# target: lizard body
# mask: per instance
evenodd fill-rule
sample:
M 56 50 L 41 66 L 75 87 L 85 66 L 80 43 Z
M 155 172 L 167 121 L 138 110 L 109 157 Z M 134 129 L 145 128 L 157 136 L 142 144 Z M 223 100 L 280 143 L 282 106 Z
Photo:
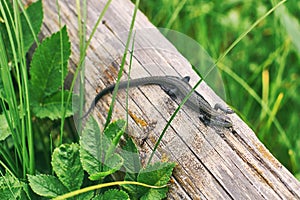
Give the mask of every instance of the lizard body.
M 195 111 L 199 110 L 200 114 L 199 119 L 207 125 L 213 125 L 223 127 L 232 127 L 232 123 L 228 117 L 223 113 L 229 114 L 234 112 L 231 109 L 225 108 L 216 103 L 215 109 L 211 107 L 209 103 L 205 100 L 203 96 L 196 91 L 194 91 L 189 98 L 185 103 L 186 106 Z M 151 77 L 147 77 L 135 79 L 130 80 L 129 87 L 136 87 L 146 85 L 158 85 L 173 99 L 178 98 L 182 100 L 191 90 L 192 88 L 189 84 L 190 77 L 187 76 L 181 79 L 179 77 L 171 76 L 153 76 Z M 115 87 L 115 84 L 112 84 L 104 89 L 96 95 L 90 107 L 86 113 L 82 118 L 86 117 L 94 108 L 98 101 L 105 95 L 113 91 Z M 119 89 L 127 88 L 128 81 L 121 81 L 119 84 Z M 217 112 L 217 109 L 221 109 L 224 113 Z

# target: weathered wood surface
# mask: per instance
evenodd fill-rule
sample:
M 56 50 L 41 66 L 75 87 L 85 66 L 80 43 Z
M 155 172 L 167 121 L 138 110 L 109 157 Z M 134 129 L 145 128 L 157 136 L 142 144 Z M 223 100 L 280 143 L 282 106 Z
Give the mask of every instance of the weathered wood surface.
M 184 107 L 175 118 L 162 141 L 158 150 L 156 159 L 166 159 L 174 161 L 178 164 L 175 169 L 168 199 L 300 199 L 300 184 L 285 167 L 277 161 L 257 138 L 251 129 L 235 114 L 230 115 L 234 131 L 227 129 L 218 130 L 204 125 L 199 120 L 196 113 Z M 100 25 L 88 51 L 86 62 L 86 99 L 89 105 L 96 93 L 107 85 L 115 82 L 117 71 L 116 67 L 122 54 L 126 40 L 126 33 L 129 29 L 134 6 L 129 0 L 113 0 L 104 18 L 105 22 Z M 172 75 L 181 76 L 190 75 L 193 84 L 199 79 L 189 64 L 154 27 L 142 13 L 138 12 L 135 28 L 140 29 L 151 28 L 151 34 L 145 34 L 145 38 L 135 41 L 134 59 L 130 78 L 158 75 Z M 157 139 L 177 105 L 158 86 L 148 86 L 129 90 L 129 97 L 129 130 L 133 135 L 141 136 L 149 130 L 149 138 L 141 150 L 148 155 Z M 77 21 L 75 1 L 60 1 L 62 22 L 67 25 L 72 45 L 72 58 L 70 64 L 70 71 L 74 71 L 74 63 L 78 64 L 79 54 L 77 32 Z M 55 1 L 45 0 L 43 2 L 45 15 L 42 33 L 48 35 L 58 30 L 58 18 Z M 88 25 L 87 29 L 89 34 L 104 5 L 104 1 L 88 0 Z M 111 98 L 110 94 L 100 102 L 93 114 L 99 118 L 100 124 L 104 124 Z M 125 101 L 126 93 L 119 91 L 118 101 L 115 107 L 114 118 L 125 118 Z M 202 84 L 197 90 L 212 104 L 221 101 L 207 85 Z M 165 49 L 172 49 L 172 52 L 153 50 L 146 47 L 153 47 L 165 45 Z M 124 80 L 128 71 L 128 64 L 126 66 Z

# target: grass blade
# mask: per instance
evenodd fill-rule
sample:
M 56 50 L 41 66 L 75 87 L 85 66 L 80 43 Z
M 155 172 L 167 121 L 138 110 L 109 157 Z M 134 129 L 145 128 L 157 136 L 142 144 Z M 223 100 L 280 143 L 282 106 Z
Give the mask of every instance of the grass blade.
M 104 128 L 105 127 L 107 127 L 110 122 L 113 110 L 114 104 L 116 99 L 116 95 L 119 87 L 120 80 L 122 76 L 122 74 L 126 59 L 128 49 L 131 39 L 133 31 L 135 19 L 139 4 L 139 0 L 137 0 L 135 4 L 135 6 L 132 19 L 131 22 L 130 28 L 127 40 L 125 47 L 124 52 L 121 63 L 121 65 L 120 69 L 118 73 L 118 77 L 113 93 L 112 97 L 112 101 L 109 109 L 108 114 Z

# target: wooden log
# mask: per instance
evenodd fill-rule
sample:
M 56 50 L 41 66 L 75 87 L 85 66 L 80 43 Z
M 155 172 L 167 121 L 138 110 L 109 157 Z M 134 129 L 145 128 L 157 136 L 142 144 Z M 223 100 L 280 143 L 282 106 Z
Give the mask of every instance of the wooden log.
M 175 118 L 164 137 L 156 154 L 156 160 L 160 159 L 173 161 L 177 163 L 173 176 L 168 199 L 300 199 L 300 184 L 286 168 L 278 161 L 271 154 L 257 138 L 254 132 L 235 114 L 229 115 L 233 123 L 233 130 L 227 129 L 220 129 L 206 126 L 198 119 L 197 112 L 191 111 L 188 107 L 183 107 Z M 115 82 L 120 61 L 124 48 L 133 13 L 134 5 L 128 0 L 113 0 L 91 43 L 86 60 L 86 101 L 88 106 L 98 91 L 102 89 L 107 85 Z M 163 37 L 141 12 L 138 11 L 134 29 L 144 31 L 144 35 L 140 34 L 135 43 L 134 58 L 130 78 L 161 75 L 191 76 L 191 83 L 195 84 L 199 79 L 197 75 L 192 69 L 190 64 L 171 44 L 168 40 Z M 147 86 L 131 89 L 129 93 L 129 132 L 138 138 L 149 132 L 149 138 L 144 146 L 141 146 L 141 151 L 148 155 L 171 116 L 178 105 L 157 86 Z M 74 1 L 60 1 L 62 22 L 67 25 L 72 45 L 72 56 L 69 69 L 72 73 L 79 61 L 79 46 L 76 10 Z M 44 0 L 43 3 L 45 16 L 42 31 L 43 35 L 48 35 L 58 30 L 58 16 L 55 1 Z M 89 35 L 92 29 L 106 2 L 94 0 L 88 0 L 88 14 L 87 31 Z M 108 109 L 110 104 L 111 96 L 107 95 L 98 105 L 94 115 L 98 117 L 100 124 L 104 124 Z M 120 91 L 113 115 L 114 119 L 126 117 L 125 104 L 126 92 Z M 212 105 L 216 103 L 225 103 L 203 82 L 197 89 Z M 161 51 L 148 47 L 162 47 L 171 51 Z M 128 75 L 128 58 L 123 79 Z M 150 32 L 145 31 L 148 27 Z

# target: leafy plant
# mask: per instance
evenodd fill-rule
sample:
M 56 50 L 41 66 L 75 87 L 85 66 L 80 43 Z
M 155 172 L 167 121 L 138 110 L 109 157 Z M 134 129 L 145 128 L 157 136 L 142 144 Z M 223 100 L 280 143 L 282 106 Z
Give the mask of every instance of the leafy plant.
M 63 144 L 54 150 L 52 157 L 52 166 L 56 176 L 43 174 L 37 175 L 28 175 L 29 184 L 34 192 L 41 196 L 52 198 L 57 197 L 58 199 L 67 197 L 65 193 L 69 192 L 68 197 L 79 195 L 77 198 L 82 199 L 106 199 L 109 197 L 114 197 L 111 199 L 128 199 L 129 195 L 133 199 L 161 199 L 166 197 L 167 188 L 165 187 L 169 180 L 175 165 L 174 163 L 156 163 L 145 168 L 141 168 L 140 162 L 136 159 L 139 155 L 136 147 L 131 138 L 127 138 L 124 146 L 122 147 L 123 153 L 117 153 L 116 148 L 119 142 L 120 138 L 124 133 L 126 124 L 124 120 L 118 120 L 112 123 L 101 133 L 96 121 L 91 117 L 86 126 L 80 139 L 80 145 L 74 143 L 70 144 Z M 96 195 L 88 188 L 80 189 L 84 179 L 83 170 L 87 172 L 90 181 L 87 185 L 93 184 L 95 180 L 99 180 L 105 188 L 105 180 L 111 175 L 119 173 L 122 166 L 124 166 L 126 170 L 124 177 L 125 182 L 116 182 L 116 184 L 125 184 L 121 187 L 125 190 L 110 189 L 108 190 L 102 190 Z M 139 183 L 147 184 L 149 188 L 140 185 Z M 135 160 L 136 167 L 133 165 L 132 160 Z M 136 177 L 131 175 L 136 173 Z M 139 185 L 129 185 L 134 183 Z
M 67 74 L 68 67 L 68 62 L 71 52 L 70 47 L 69 36 L 68 38 L 66 27 L 63 27 L 60 32 L 55 33 L 50 37 L 44 40 L 40 46 L 36 49 L 31 62 L 30 70 L 30 74 L 31 78 L 29 84 L 29 89 L 31 96 L 31 108 L 36 117 L 43 118 L 47 117 L 52 120 L 62 118 L 61 104 L 62 92 L 66 98 L 70 91 L 61 91 L 60 87 L 60 83 L 61 77 L 66 78 Z M 73 112 L 72 113 L 72 108 L 69 104 L 68 108 L 64 99 L 64 105 L 67 109 L 67 116 L 71 116 Z M 61 70 L 61 63 L 63 66 L 63 70 Z
M 62 91 L 60 87 L 60 79 L 63 73 L 66 78 L 68 61 L 70 54 L 70 44 L 65 26 L 61 31 L 44 40 L 37 48 L 32 59 L 30 69 L 30 79 L 28 83 L 29 96 L 30 109 L 35 116 L 39 118 L 44 118 L 46 117 L 52 120 L 61 118 L 63 114 L 61 109 L 62 101 L 62 95 L 64 95 L 63 105 L 68 108 L 66 116 L 71 116 L 73 113 L 71 105 L 66 106 L 66 98 L 70 91 Z M 6 137 L 13 132 L 16 127 L 12 127 L 14 123 L 8 122 L 10 123 L 3 123 L 2 126 L 7 128 L 2 133 L 2 137 Z M 61 47 L 63 47 L 63 72 L 60 67 L 61 57 Z M 8 119 L 15 120 L 20 120 L 13 117 L 9 118 L 9 113 L 12 113 L 10 108 L 7 114 Z M 41 126 L 37 123 L 34 123 L 35 127 Z M 3 101 L 7 102 L 3 97 Z M 3 106 L 4 110 L 5 106 Z M 6 121 L 7 117 L 4 121 Z
M 115 153 L 115 149 L 118 143 L 121 136 L 123 135 L 125 127 L 125 121 L 118 121 L 112 124 L 106 128 L 103 134 L 100 134 L 100 130 L 96 121 L 91 117 L 87 125 L 82 134 L 80 141 L 81 148 L 80 152 L 83 165 L 83 168 L 90 174 L 89 178 L 92 180 L 101 180 L 108 175 L 109 175 L 120 169 L 123 164 L 123 159 L 120 155 Z
M 0 195 L 1 199 L 26 199 L 29 197 L 29 193 L 27 184 L 19 180 L 11 174 L 10 173 L 6 173 L 6 174 L 0 177 Z

